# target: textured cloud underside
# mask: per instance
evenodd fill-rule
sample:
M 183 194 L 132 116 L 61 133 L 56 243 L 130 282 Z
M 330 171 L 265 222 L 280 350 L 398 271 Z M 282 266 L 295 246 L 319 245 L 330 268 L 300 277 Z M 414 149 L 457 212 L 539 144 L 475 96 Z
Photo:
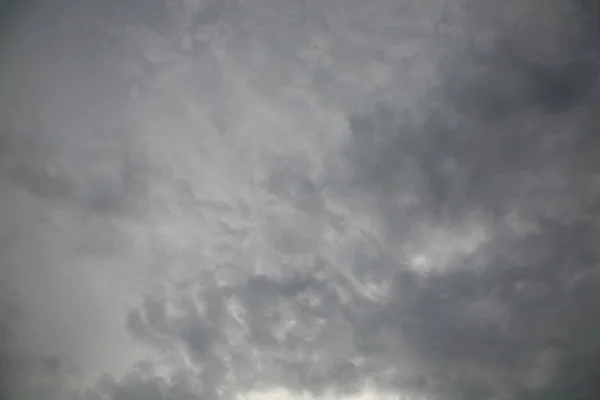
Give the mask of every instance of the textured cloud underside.
M 598 6 L 590 1 L 303 0 L 151 0 L 60 1 L 14 8 L 0 47 L 0 181 L 3 197 L 0 215 L 2 278 L 0 285 L 0 397 L 88 400 L 258 400 L 484 399 L 597 398 L 599 337 L 598 198 Z

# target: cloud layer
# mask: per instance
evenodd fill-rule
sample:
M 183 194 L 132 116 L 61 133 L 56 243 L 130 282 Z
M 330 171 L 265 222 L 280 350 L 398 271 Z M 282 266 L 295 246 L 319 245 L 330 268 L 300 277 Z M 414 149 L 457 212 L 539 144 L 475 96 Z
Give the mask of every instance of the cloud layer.
M 29 6 L 11 18 L 16 22 L 4 42 L 1 86 L 2 114 L 2 253 L 0 389 L 8 398 L 37 397 L 87 400 L 281 398 L 298 397 L 374 397 L 468 399 L 596 398 L 599 394 L 598 261 L 598 201 L 597 112 L 599 51 L 596 4 L 576 1 L 340 1 L 89 1 Z

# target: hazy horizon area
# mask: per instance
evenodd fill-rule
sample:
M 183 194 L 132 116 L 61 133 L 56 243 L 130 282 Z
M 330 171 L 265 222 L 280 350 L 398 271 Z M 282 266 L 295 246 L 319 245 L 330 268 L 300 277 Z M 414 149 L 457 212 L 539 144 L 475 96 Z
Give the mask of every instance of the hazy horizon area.
M 575 0 L 34 0 L 2 2 L 0 21 L 0 400 L 368 400 L 391 399 L 463 400 L 600 399 L 600 2 Z

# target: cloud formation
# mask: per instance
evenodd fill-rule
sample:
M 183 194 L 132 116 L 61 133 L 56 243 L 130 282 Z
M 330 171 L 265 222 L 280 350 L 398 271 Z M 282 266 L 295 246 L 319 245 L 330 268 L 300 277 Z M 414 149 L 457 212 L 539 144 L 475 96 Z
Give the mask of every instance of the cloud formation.
M 18 60 L 4 64 L 3 126 L 2 185 L 8 194 L 1 210 L 3 257 L 9 290 L 2 290 L 0 390 L 12 399 L 21 396 L 91 400 L 195 400 L 252 397 L 350 396 L 376 390 L 386 396 L 435 399 L 530 399 L 598 396 L 598 234 L 597 112 L 598 26 L 592 2 L 566 1 L 369 1 L 130 1 L 63 3 L 29 10 L 27 25 L 4 51 Z

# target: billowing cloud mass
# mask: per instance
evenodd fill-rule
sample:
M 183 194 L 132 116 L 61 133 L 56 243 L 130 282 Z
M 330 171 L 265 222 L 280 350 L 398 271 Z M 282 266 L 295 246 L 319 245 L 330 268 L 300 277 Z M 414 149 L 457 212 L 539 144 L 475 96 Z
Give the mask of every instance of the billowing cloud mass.
M 578 0 L 221 0 L 59 0 L 8 4 L 2 15 L 0 79 L 1 280 L 0 288 L 0 398 L 65 400 L 368 399 L 597 399 L 600 395 L 600 225 L 600 151 L 599 120 L 600 18 L 598 2 Z

